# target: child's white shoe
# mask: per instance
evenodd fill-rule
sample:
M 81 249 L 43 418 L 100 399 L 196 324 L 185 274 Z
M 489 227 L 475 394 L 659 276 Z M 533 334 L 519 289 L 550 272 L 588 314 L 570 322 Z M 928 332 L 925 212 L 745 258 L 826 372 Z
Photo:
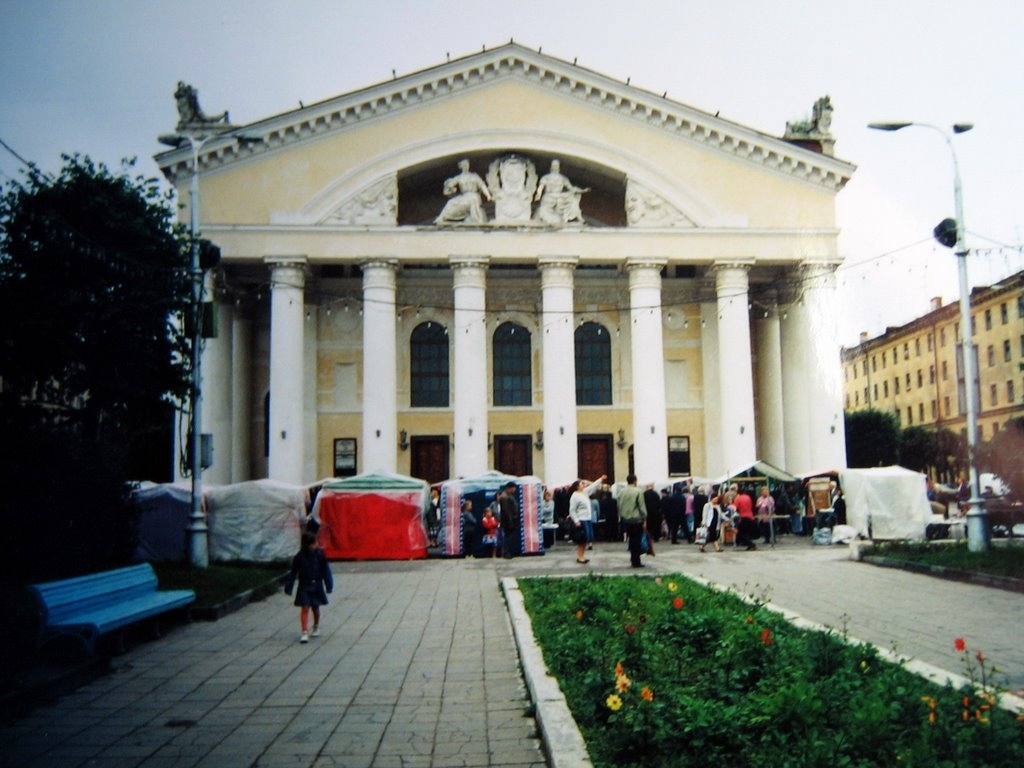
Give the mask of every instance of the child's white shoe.
M 306 643 L 309 641 L 309 637 L 308 633 L 304 632 L 301 635 L 299 643 Z

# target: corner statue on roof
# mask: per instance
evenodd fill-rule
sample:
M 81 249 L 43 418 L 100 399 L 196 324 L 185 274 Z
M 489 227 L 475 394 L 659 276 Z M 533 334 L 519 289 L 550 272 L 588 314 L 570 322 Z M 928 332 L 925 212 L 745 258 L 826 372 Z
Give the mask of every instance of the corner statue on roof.
M 818 138 L 831 136 L 831 125 L 833 108 L 829 95 L 818 98 L 813 107 L 811 119 L 802 121 L 787 122 L 786 127 L 785 138 Z
M 215 116 L 208 116 L 201 109 L 198 102 L 198 92 L 196 88 L 180 80 L 174 94 L 179 115 L 178 131 L 192 126 L 201 125 L 221 125 L 227 127 L 229 123 L 228 111 Z

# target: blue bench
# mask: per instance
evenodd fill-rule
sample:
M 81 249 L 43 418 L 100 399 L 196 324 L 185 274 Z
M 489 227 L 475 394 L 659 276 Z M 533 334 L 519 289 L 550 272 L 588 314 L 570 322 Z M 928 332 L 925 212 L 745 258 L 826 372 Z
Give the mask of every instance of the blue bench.
M 98 638 L 128 626 L 173 610 L 185 608 L 195 601 L 195 593 L 191 590 L 176 590 L 158 591 L 158 578 L 149 562 L 136 565 L 58 581 L 30 585 L 29 589 L 37 596 L 42 609 L 43 643 L 62 637 L 73 636 L 83 643 L 87 654 L 94 655 Z

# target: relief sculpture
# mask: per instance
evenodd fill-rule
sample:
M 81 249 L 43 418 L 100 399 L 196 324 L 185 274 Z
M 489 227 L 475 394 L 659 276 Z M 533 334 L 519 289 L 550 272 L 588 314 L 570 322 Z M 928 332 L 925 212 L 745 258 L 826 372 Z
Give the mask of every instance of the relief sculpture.
M 495 215 L 494 224 L 507 224 L 528 223 L 531 218 L 531 205 L 533 196 L 537 186 L 537 175 L 535 165 L 530 161 L 520 156 L 513 154 L 498 159 L 492 162 L 488 170 L 487 181 L 494 197 Z
M 575 187 L 560 171 L 560 160 L 552 160 L 549 172 L 541 178 L 537 188 L 535 198 L 539 203 L 534 214 L 534 219 L 543 223 L 559 225 L 574 222 L 583 224 L 584 220 L 580 208 L 580 200 L 583 193 L 588 192 L 588 188 Z
M 486 223 L 487 219 L 482 206 L 481 196 L 489 201 L 494 199 L 487 185 L 479 175 L 471 171 L 469 160 L 463 159 L 458 162 L 460 173 L 445 180 L 443 187 L 444 195 L 449 198 L 441 212 L 435 220 L 435 224 L 461 223 L 472 224 Z

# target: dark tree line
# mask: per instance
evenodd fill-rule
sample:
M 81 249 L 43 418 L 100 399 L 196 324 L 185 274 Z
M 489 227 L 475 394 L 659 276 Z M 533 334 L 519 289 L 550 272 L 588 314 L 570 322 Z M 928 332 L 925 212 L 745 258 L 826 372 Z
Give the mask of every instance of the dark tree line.
M 8 545 L 1 566 L 5 580 L 27 581 L 91 571 L 124 562 L 132 550 L 131 522 L 126 503 L 130 479 L 171 479 L 173 406 L 188 392 L 188 340 L 180 332 L 180 319 L 190 300 L 188 239 L 176 222 L 171 199 L 156 180 L 129 176 L 130 162 L 116 173 L 81 156 L 66 156 L 56 177 L 30 167 L 22 180 L 7 183 L 0 194 L 0 471 L 3 482 L 3 522 Z

